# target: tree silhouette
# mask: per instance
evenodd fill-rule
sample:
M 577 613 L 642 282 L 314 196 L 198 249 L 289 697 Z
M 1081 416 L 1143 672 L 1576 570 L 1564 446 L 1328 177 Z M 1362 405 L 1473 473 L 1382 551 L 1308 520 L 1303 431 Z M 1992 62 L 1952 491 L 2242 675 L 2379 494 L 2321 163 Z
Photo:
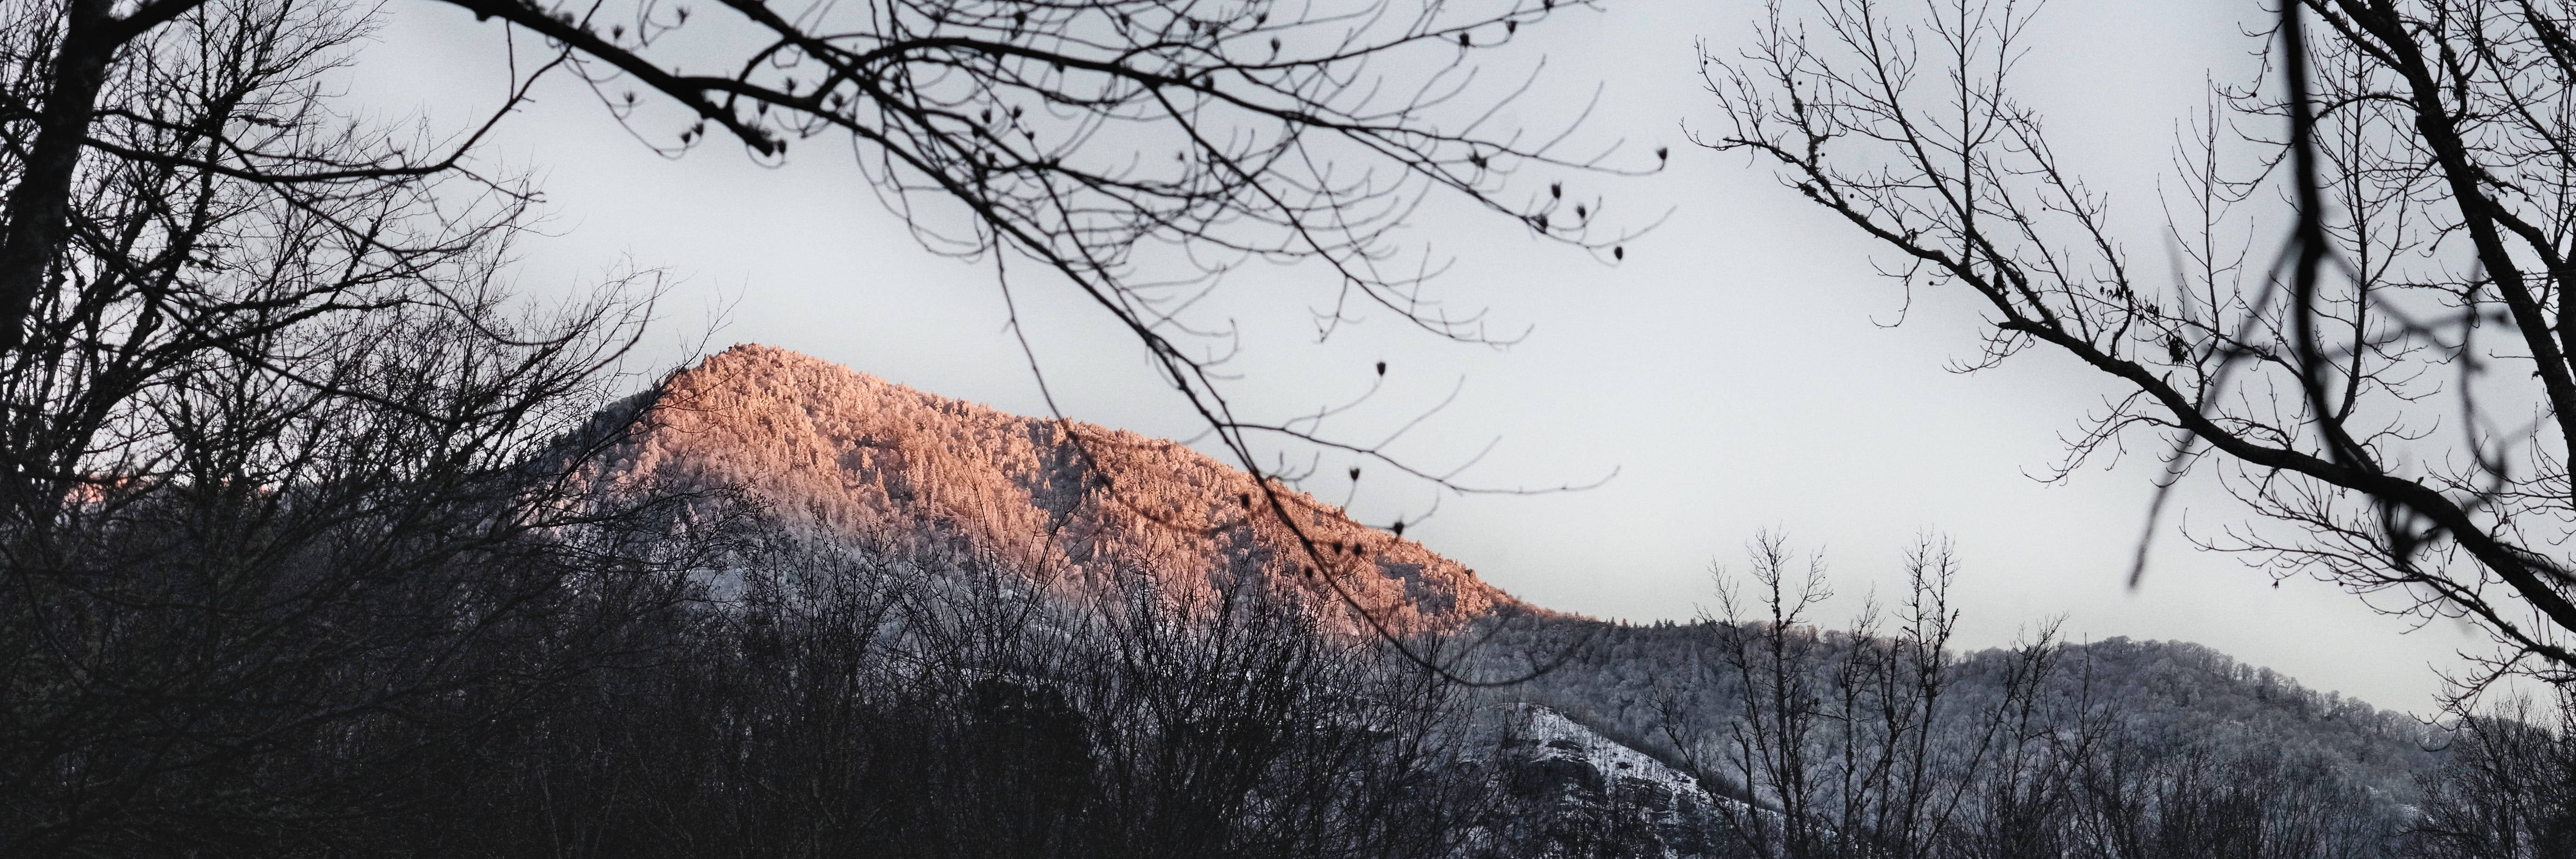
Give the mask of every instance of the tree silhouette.
M 1613 250 L 1629 235 L 1561 192 L 1510 197 L 1509 178 L 1525 169 L 1606 171 L 1611 150 L 1568 152 L 1580 108 L 1556 131 L 1505 128 L 1498 116 L 1541 72 L 1496 80 L 1481 59 L 1531 26 L 1590 3 L 1526 0 L 1475 9 L 1411 0 L 1185 2 L 1180 0 L 887 0 L 795 7 L 731 0 L 696 7 L 660 0 L 561 5 L 519 0 L 441 0 L 510 35 L 511 96 L 478 124 L 419 134 L 340 126 L 327 152 L 276 131 L 332 101 L 314 75 L 350 60 L 364 21 L 343 39 L 297 47 L 300 32 L 347 11 L 340 3 L 276 0 L 51 0 L 12 6 L 0 100 L 0 171 L 7 197 L 0 226 L 0 354 L 45 353 L 53 333 L 148 308 L 183 328 L 210 311 L 162 304 L 126 280 L 185 275 L 186 245 L 92 237 L 82 205 L 108 173 L 156 171 L 254 189 L 336 231 L 331 240 L 398 262 L 443 250 L 438 231 L 395 233 L 334 206 L 385 189 L 482 203 L 452 216 L 494 228 L 534 198 L 527 184 L 485 172 L 476 149 L 543 78 L 575 76 L 645 145 L 673 157 L 729 139 L 760 161 L 779 162 L 817 136 L 848 144 L 876 191 L 930 251 L 992 263 L 1008 298 L 1014 262 L 1053 272 L 1119 322 L 1242 468 L 1264 476 L 1256 436 L 1341 450 L 1459 490 L 1451 475 L 1410 468 L 1371 446 L 1324 437 L 1310 422 L 1244 419 L 1218 388 L 1232 336 L 1186 314 L 1228 272 L 1254 262 L 1321 265 L 1315 325 L 1326 334 L 1370 305 L 1437 337 L 1496 343 L 1480 315 L 1447 309 L 1421 291 L 1439 263 L 1412 255 L 1394 230 L 1429 200 L 1446 197 L 1502 215 L 1501 225 L 1578 247 Z M 238 102 L 243 93 L 196 92 L 210 67 L 301 67 L 300 100 Z M 9 439 L 17 470 L 57 483 L 80 470 L 59 460 L 82 447 L 77 420 L 69 433 Z M 165 354 L 231 350 L 241 339 L 226 333 Z M 53 406 L 13 399 L 14 415 L 41 425 Z M 83 266 L 123 272 L 119 280 L 65 276 Z M 1261 481 L 1272 515 L 1292 515 Z
M 2135 265 L 2104 197 L 2074 174 L 2012 85 L 2033 7 L 1972 1 L 1932 3 L 1918 20 L 1866 0 L 1824 0 L 1803 14 L 1778 1 L 1744 57 L 1704 57 L 1722 119 L 1697 139 L 1714 150 L 1747 152 L 1780 168 L 1783 181 L 1892 253 L 1884 270 L 1911 285 L 1969 299 L 1985 313 L 1982 368 L 2034 347 L 2073 358 L 2111 377 L 2120 392 L 2073 441 L 2059 477 L 2138 432 L 2169 441 L 2167 485 L 2198 466 L 2262 516 L 2256 524 L 2193 537 L 2203 546 L 2248 553 L 2275 578 L 2304 574 L 2340 585 L 2383 612 L 2468 619 L 2501 647 L 2462 691 L 2519 670 L 2560 682 L 2576 679 L 2576 579 L 2566 547 L 2576 495 L 2568 474 L 2576 443 L 2576 253 L 2563 191 L 2576 171 L 2568 141 L 2576 116 L 2556 106 L 2576 83 L 2569 15 L 2553 5 L 2422 0 L 2302 0 L 2284 5 L 2268 38 L 2264 82 L 2214 90 L 2208 112 L 2188 124 L 2160 234 L 2134 237 L 2173 249 L 2172 280 Z

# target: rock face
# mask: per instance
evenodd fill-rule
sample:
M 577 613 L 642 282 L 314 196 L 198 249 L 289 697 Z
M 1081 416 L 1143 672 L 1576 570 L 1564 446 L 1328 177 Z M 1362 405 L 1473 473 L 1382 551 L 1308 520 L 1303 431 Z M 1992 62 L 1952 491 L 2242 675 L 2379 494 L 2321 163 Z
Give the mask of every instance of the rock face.
M 1260 497 L 1250 476 L 1179 444 L 1083 423 L 1024 417 L 914 390 L 786 349 L 742 344 L 673 376 L 659 389 L 659 412 L 646 428 L 603 460 L 611 478 L 743 487 L 789 526 L 896 550 L 973 553 L 1059 587 L 1081 589 L 1142 575 L 1169 585 L 1260 583 L 1331 605 L 1344 593 L 1395 632 L 1443 631 L 1500 612 L 1535 611 L 1457 564 L 1407 540 L 1358 524 L 1302 493 L 1278 490 L 1297 526 L 1322 550 L 1323 568 Z M 1356 630 L 1358 617 L 1327 611 Z

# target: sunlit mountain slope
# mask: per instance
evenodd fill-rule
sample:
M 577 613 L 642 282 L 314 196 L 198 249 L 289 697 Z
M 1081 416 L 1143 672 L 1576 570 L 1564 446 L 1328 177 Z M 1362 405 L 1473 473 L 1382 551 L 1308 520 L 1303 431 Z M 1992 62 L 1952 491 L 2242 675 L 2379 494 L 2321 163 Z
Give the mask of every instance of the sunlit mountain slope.
M 1290 530 L 1270 515 L 1251 515 L 1255 486 L 1246 474 L 1180 444 L 1084 423 L 1025 417 L 917 391 L 789 350 L 743 344 L 666 380 L 656 416 L 634 439 L 612 452 L 603 464 L 617 478 L 742 487 L 783 522 L 891 548 L 975 552 L 1065 588 L 1096 585 L 1126 574 L 1235 580 L 1248 575 L 1334 603 L 1342 602 L 1336 589 L 1308 572 L 1315 564 Z M 1436 631 L 1526 605 L 1423 546 L 1356 523 L 1305 494 L 1281 490 L 1291 512 L 1328 559 L 1325 569 L 1356 602 L 1395 631 Z

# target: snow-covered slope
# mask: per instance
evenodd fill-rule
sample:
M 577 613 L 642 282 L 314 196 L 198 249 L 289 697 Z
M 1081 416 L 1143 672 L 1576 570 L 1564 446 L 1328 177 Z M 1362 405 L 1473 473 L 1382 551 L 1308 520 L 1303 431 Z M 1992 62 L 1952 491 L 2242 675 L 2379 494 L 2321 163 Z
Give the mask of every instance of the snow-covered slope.
M 790 350 L 743 344 L 673 376 L 660 388 L 659 413 L 645 430 L 605 458 L 605 474 L 616 480 L 664 480 L 746 488 L 781 520 L 826 535 L 894 549 L 970 552 L 1062 587 L 1079 588 L 1142 573 L 1176 581 L 1234 581 L 1249 576 L 1335 603 L 1333 589 L 1311 576 L 1312 560 L 1278 518 L 1249 504 L 1256 488 L 1247 475 L 1177 443 L 1083 423 L 1024 417 L 909 389 Z M 1446 629 L 1501 611 L 1526 611 L 1529 607 L 1420 545 L 1356 523 L 1306 495 L 1284 492 L 1297 523 L 1327 552 L 1326 573 L 1393 629 L 1415 631 Z
M 1696 780 L 1643 753 L 1608 738 L 1550 708 L 1518 702 L 1499 708 L 1498 779 L 1494 793 L 1504 801 L 1475 838 L 1489 854 L 1540 857 L 1610 856 L 1687 858 L 1735 854 L 1728 848 L 1746 814 L 1766 814 L 1731 798 L 1713 795 Z
M 1670 802 L 1688 805 L 1738 804 L 1733 800 L 1716 798 L 1693 778 L 1641 752 L 1611 740 L 1552 709 L 1534 704 L 1517 704 L 1527 720 L 1521 736 L 1536 749 L 1535 759 L 1577 762 L 1602 775 L 1636 782 L 1638 786 L 1659 792 Z

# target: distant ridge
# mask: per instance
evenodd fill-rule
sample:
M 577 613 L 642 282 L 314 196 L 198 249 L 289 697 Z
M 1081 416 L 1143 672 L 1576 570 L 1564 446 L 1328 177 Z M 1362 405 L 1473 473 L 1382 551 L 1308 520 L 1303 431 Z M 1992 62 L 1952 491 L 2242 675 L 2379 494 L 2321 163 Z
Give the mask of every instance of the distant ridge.
M 1267 512 L 1248 516 L 1243 501 L 1256 487 L 1247 474 L 1174 442 L 1088 424 L 1026 417 L 914 390 L 800 353 L 763 345 L 738 345 L 664 381 L 658 418 L 603 461 L 612 480 L 653 479 L 744 488 L 791 526 L 887 548 L 965 549 L 1068 587 L 1098 586 L 1122 575 L 1151 575 L 1169 582 L 1232 582 L 1247 576 L 1315 598 L 1334 599 L 1331 587 L 1305 574 L 1311 562 L 1286 528 Z M 1401 632 L 1443 631 L 1501 612 L 1546 614 L 1477 579 L 1473 572 L 1410 541 L 1359 524 L 1305 494 L 1281 491 L 1305 531 L 1327 549 L 1343 589 L 1388 627 Z

